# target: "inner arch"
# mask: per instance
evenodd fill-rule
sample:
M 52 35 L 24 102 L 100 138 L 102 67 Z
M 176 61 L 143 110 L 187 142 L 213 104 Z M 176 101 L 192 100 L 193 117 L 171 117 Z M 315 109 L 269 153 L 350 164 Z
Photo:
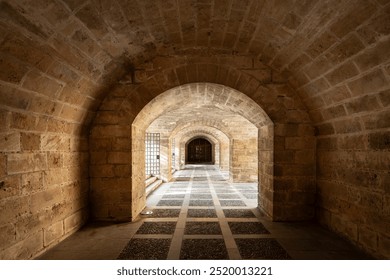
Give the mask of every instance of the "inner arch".
M 272 176 L 265 167 L 273 167 L 273 158 L 268 156 L 272 153 L 273 145 L 273 122 L 261 107 L 254 101 L 246 95 L 227 86 L 209 83 L 193 83 L 175 87 L 160 94 L 151 101 L 137 114 L 132 125 L 132 158 L 139 159 L 144 158 L 144 142 L 145 132 L 152 133 L 160 133 L 162 145 L 161 149 L 162 153 L 160 157 L 165 166 L 161 171 L 167 175 L 162 178 L 170 179 L 172 144 L 171 140 L 174 135 L 179 134 L 181 129 L 189 128 L 188 124 L 201 123 L 201 126 L 208 126 L 219 130 L 230 136 L 228 142 L 230 159 L 224 161 L 229 163 L 229 176 L 231 181 L 239 183 L 250 182 L 259 183 L 259 194 L 263 199 L 258 200 L 260 208 L 272 216 L 272 211 L 263 207 L 272 208 L 272 197 L 263 195 L 261 193 L 272 193 Z M 144 164 L 139 161 L 133 161 L 132 170 L 132 192 L 141 195 L 144 184 L 145 172 L 143 168 Z M 140 204 L 145 203 L 143 197 L 135 206 L 139 211 L 144 207 Z
M 214 164 L 213 155 L 213 145 L 204 137 L 195 137 L 197 138 L 191 140 L 187 143 L 186 144 L 186 164 Z

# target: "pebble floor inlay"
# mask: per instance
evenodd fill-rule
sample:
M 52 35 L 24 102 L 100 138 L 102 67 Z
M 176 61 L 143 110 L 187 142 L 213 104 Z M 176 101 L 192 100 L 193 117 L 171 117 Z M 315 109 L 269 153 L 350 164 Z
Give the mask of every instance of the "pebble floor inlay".
M 276 240 L 272 239 L 235 239 L 237 245 L 239 249 L 241 255 L 243 259 L 272 259 L 276 260 L 291 259 L 291 258 L 286 251 Z
M 200 218 L 216 218 L 217 216 L 216 211 L 213 209 L 188 209 L 187 214 L 188 217 L 195 218 L 193 217 Z
M 149 217 L 157 218 L 168 217 L 178 217 L 180 213 L 180 209 L 154 209 L 153 212 Z
M 190 200 L 190 204 L 188 205 L 193 206 L 213 206 L 214 204 L 212 200 Z
M 221 207 L 222 206 L 246 206 L 246 205 L 243 201 L 239 200 L 220 200 Z
M 137 234 L 173 234 L 176 226 L 176 222 L 144 222 L 141 227 L 140 227 L 136 233 Z
M 171 239 L 138 239 L 133 239 L 127 244 L 118 257 L 118 259 L 123 260 L 157 260 L 166 259 L 167 257 L 171 241 Z
M 180 259 L 229 259 L 228 255 L 224 240 L 222 239 L 185 239 L 183 242 L 181 251 L 180 255 Z
M 232 233 L 233 234 L 269 234 L 269 231 L 259 222 L 228 222 L 229 226 Z
M 202 199 L 211 200 L 212 198 L 211 194 L 191 194 L 190 198 L 191 200 Z
M 168 259 L 172 260 L 183 259 L 329 259 L 371 259 L 332 233 L 312 223 L 272 223 L 257 207 L 257 183 L 229 183 L 228 173 L 222 172 L 215 166 L 189 165 L 183 170 L 177 171 L 172 182 L 163 184 L 147 198 L 146 210 L 153 210 L 153 215 L 141 215 L 133 223 L 93 224 L 68 238 L 40 257 L 42 259 Z M 222 177 L 226 181 L 219 181 Z
M 225 217 L 230 218 L 255 218 L 256 216 L 254 214 L 251 210 L 243 209 L 225 209 L 223 210 Z
M 258 194 L 256 192 L 255 194 L 249 193 L 244 193 L 243 196 L 248 199 L 257 199 Z
M 146 208 L 155 212 L 151 215 L 142 215 L 132 223 L 91 223 L 39 257 L 39 259 L 99 259 L 103 260 L 118 259 L 148 260 L 163 259 L 175 260 L 180 259 L 302 259 L 320 260 L 333 259 L 372 259 L 333 233 L 313 223 L 272 223 L 257 207 L 257 183 L 229 183 L 228 172 L 221 172 L 216 166 L 187 165 L 184 170 L 177 171 L 172 182 L 163 184 L 148 197 Z M 234 206 L 230 203 L 222 201 L 239 201 L 245 203 L 241 206 Z M 206 201 L 206 205 L 193 206 L 200 201 Z M 216 181 L 223 177 L 224 181 Z M 208 199 L 200 199 L 207 196 Z
M 185 228 L 184 234 L 187 235 L 200 235 L 198 234 L 205 235 L 221 235 L 222 233 L 220 226 L 218 222 L 187 222 Z
M 217 195 L 219 199 L 240 199 L 240 196 L 236 194 L 219 194 Z
M 161 198 L 164 200 L 180 199 L 184 199 L 185 195 L 186 194 L 169 194 L 165 195 Z
M 160 200 L 158 204 L 156 205 L 159 206 L 182 206 L 183 202 L 182 200 Z

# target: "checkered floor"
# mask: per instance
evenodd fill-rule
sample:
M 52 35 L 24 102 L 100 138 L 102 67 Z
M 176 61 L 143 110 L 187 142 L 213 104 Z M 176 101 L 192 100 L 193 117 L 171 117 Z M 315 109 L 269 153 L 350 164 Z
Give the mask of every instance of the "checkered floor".
M 258 219 L 262 217 L 256 208 L 257 202 L 257 184 L 232 184 L 228 183 L 223 173 L 213 166 L 188 166 L 187 169 L 177 172 L 172 183 L 166 184 L 152 195 L 148 200 L 148 209 L 154 211 L 152 215 L 144 217 L 144 221 L 135 234 L 120 254 L 118 259 L 252 259 L 256 258 L 279 259 L 286 259 L 291 258 L 278 242 L 270 236 L 270 233 Z M 258 242 L 262 245 L 260 250 L 256 253 L 251 252 L 251 247 Z M 140 250 L 139 245 L 143 241 L 149 245 Z
M 41 259 L 161 259 L 168 259 L 275 259 L 367 259 L 368 257 L 333 234 L 314 224 L 306 223 L 273 223 L 263 217 L 257 207 L 257 184 L 237 184 L 228 182 L 225 174 L 212 165 L 200 166 L 192 165 L 183 170 L 176 172 L 173 182 L 164 184 L 148 198 L 147 209 L 152 210 L 154 214 L 142 216 L 137 222 L 119 225 L 92 224 L 69 238 L 41 257 Z M 82 248 L 77 248 L 78 243 Z

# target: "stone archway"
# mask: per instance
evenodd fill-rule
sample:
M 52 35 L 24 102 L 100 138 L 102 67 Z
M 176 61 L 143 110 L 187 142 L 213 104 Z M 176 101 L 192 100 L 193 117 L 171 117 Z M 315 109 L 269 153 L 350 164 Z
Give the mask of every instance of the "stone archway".
M 230 143 L 229 136 L 222 131 L 214 127 L 208 126 L 198 122 L 194 123 L 191 123 L 184 126 L 177 127 L 172 133 L 172 139 L 176 139 L 176 157 L 177 169 L 183 168 L 185 161 L 185 145 L 189 140 L 200 136 L 205 137 L 214 144 L 215 159 L 215 165 L 219 166 L 222 171 L 229 171 L 230 163 Z
M 261 189 L 266 190 L 271 188 L 272 180 L 268 180 L 269 175 L 260 168 L 258 158 L 262 157 L 261 162 L 268 162 L 273 167 L 273 159 L 268 157 L 267 149 L 272 152 L 272 144 L 258 148 L 259 143 L 273 143 L 273 133 L 261 133 L 263 141 L 258 143 L 259 131 L 265 131 L 273 127 L 273 123 L 261 107 L 244 94 L 231 88 L 220 85 L 208 83 L 195 83 L 176 87 L 159 95 L 145 106 L 137 116 L 132 124 L 132 158 L 138 160 L 132 164 L 132 173 L 138 175 L 132 177 L 132 187 L 139 197 L 137 205 L 141 211 L 144 204 L 142 194 L 143 177 L 142 161 L 144 146 L 144 133 L 151 123 L 167 112 L 179 112 L 178 116 L 188 111 L 187 107 L 195 110 L 186 121 L 190 122 L 197 120 L 196 111 L 205 108 L 201 116 L 218 126 L 223 126 L 229 130 L 229 134 L 233 137 L 230 141 L 232 142 L 230 156 L 236 160 L 230 160 L 230 178 L 235 182 L 260 182 Z M 225 117 L 232 117 L 236 125 L 223 125 Z M 172 122 L 171 131 L 175 130 L 176 122 Z M 260 202 L 266 206 L 273 202 Z M 250 157 L 247 153 L 255 153 Z M 262 195 L 263 200 L 269 198 Z M 241 168 L 243 163 L 246 168 Z
M 215 160 L 214 162 L 213 157 L 214 159 L 213 152 L 214 149 L 212 143 L 209 142 L 206 138 L 202 137 L 195 137 L 197 138 L 193 139 L 186 143 L 186 163 L 189 164 L 214 164 Z
M 108 178 L 93 178 L 91 185 L 93 212 L 95 219 L 103 220 L 107 219 L 124 220 L 134 219 L 143 208 L 145 204 L 145 197 L 143 187 L 144 173 L 140 166 L 144 166 L 144 132 L 149 123 L 165 110 L 170 110 L 176 106 L 183 106 L 197 101 L 193 99 L 193 93 L 202 94 L 202 102 L 208 102 L 218 109 L 226 109 L 232 112 L 245 117 L 257 127 L 258 145 L 258 170 L 260 187 L 259 192 L 260 196 L 259 205 L 263 212 L 274 220 L 303 220 L 313 217 L 314 211 L 312 197 L 315 190 L 314 178 L 315 172 L 310 162 L 294 162 L 294 156 L 301 152 L 312 154 L 315 152 L 313 133 L 308 123 L 306 113 L 302 110 L 298 101 L 287 103 L 279 103 L 272 105 L 277 95 L 281 96 L 283 100 L 291 99 L 290 89 L 284 85 L 273 85 L 267 89 L 260 86 L 256 80 L 249 78 L 250 87 L 245 87 L 244 92 L 250 91 L 247 95 L 232 88 L 220 85 L 207 83 L 194 83 L 173 87 L 162 94 L 158 94 L 157 88 L 153 88 L 156 81 L 147 82 L 138 87 L 130 94 L 123 94 L 117 90 L 113 91 L 114 99 L 122 99 L 120 110 L 115 107 L 110 118 L 110 112 L 104 112 L 105 119 L 109 118 L 109 123 L 101 123 L 102 119 L 97 118 L 97 123 L 92 130 L 91 141 L 99 141 L 104 146 L 107 141 L 111 143 L 119 137 L 126 140 L 120 150 L 112 151 L 112 147 L 107 146 L 107 151 L 109 155 L 108 164 L 118 172 L 115 176 Z M 118 200 L 101 199 L 101 192 L 113 197 Z M 150 100 L 144 107 L 139 107 L 141 100 Z M 152 101 L 146 96 L 156 96 Z M 115 189 L 111 189 L 108 185 L 116 185 Z M 260 103 L 266 107 L 259 107 Z M 304 183 L 301 188 L 300 181 Z

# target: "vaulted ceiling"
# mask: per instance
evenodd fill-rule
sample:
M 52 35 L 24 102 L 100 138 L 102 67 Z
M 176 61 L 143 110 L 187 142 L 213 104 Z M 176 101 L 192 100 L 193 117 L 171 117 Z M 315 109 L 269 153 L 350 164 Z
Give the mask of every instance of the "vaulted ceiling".
M 390 7 L 387 0 L 284 0 L 102 0 L 7 0 L 0 3 L 0 78 L 3 82 L 0 86 L 0 103 L 6 106 L 46 115 L 74 123 L 87 124 L 93 119 L 93 114 L 112 86 L 120 82 L 142 80 L 143 76 L 136 76 L 134 70 L 141 65 L 144 69 L 149 62 L 162 57 L 172 56 L 185 58 L 189 64 L 201 57 L 212 61 L 215 55 L 227 55 L 231 56 L 250 55 L 254 64 L 261 63 L 276 71 L 260 73 L 261 78 L 277 80 L 278 76 L 288 80 L 307 108 L 313 121 L 329 129 L 327 122 L 364 111 L 379 110 L 388 105 L 390 32 Z M 336 129 L 337 124 L 332 122 L 330 129 Z M 381 118 L 389 115 L 381 114 Z M 363 84 L 363 89 L 357 89 Z

